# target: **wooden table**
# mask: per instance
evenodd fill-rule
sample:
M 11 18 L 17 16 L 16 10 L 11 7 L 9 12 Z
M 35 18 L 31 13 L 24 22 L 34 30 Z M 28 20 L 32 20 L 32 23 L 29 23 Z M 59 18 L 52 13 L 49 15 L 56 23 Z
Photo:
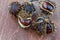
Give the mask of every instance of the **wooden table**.
M 22 29 L 19 26 L 16 20 L 15 19 L 14 17 L 10 15 L 8 10 L 9 10 L 8 7 L 10 3 L 14 1 L 17 1 L 17 0 L 0 0 L 0 40 L 60 40 L 60 0 L 53 0 L 56 3 L 56 10 L 55 13 L 52 16 L 51 18 L 55 24 L 56 27 L 56 32 L 53 34 L 48 35 L 43 38 L 39 36 L 37 33 L 35 33 L 34 31 L 29 29 L 29 30 L 24 30 L 24 29 Z M 20 2 L 22 2 L 27 0 L 20 0 Z M 18 1 L 19 1 L 19 0 Z

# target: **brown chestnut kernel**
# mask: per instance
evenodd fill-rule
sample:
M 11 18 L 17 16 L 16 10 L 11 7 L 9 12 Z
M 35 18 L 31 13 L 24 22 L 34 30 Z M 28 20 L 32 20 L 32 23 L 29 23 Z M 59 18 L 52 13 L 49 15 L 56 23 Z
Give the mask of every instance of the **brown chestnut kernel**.
M 47 34 L 52 32 L 52 27 L 48 22 L 47 25 L 46 32 Z
M 20 18 L 20 22 L 24 25 L 26 26 L 30 25 L 31 21 L 30 19 L 25 19 L 27 20 L 21 19 Z
M 42 7 L 43 5 L 43 9 L 44 8 L 47 10 L 52 11 L 53 10 L 53 6 L 48 2 L 44 2 L 46 3 L 43 3 Z

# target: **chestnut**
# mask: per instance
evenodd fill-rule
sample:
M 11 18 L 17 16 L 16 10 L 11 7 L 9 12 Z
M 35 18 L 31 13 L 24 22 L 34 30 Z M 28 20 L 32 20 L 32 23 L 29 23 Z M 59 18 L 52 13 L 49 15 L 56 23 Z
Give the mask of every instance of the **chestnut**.
M 51 24 L 47 23 L 46 30 L 46 32 L 47 34 L 52 32 L 52 28 Z
M 56 6 L 54 2 L 48 1 L 41 1 L 39 7 L 40 5 L 40 9 L 43 14 L 48 15 L 52 15 L 54 13 Z
M 18 14 L 21 9 L 21 5 L 17 2 L 12 2 L 10 6 L 10 13 L 15 16 Z
M 21 19 L 20 18 L 20 22 L 24 25 L 26 26 L 30 25 L 31 21 L 30 19 L 25 19 L 27 20 Z
M 52 11 L 53 10 L 53 6 L 48 2 L 44 2 L 42 5 L 42 7 L 46 9 L 47 10 Z
M 33 4 L 29 4 L 28 2 L 25 2 L 22 7 L 25 12 L 26 10 L 26 13 L 31 13 L 35 11 L 35 8 Z
M 21 28 L 26 28 L 30 27 L 31 23 L 31 19 L 29 18 L 25 19 L 21 17 L 19 17 L 18 20 L 18 22 Z

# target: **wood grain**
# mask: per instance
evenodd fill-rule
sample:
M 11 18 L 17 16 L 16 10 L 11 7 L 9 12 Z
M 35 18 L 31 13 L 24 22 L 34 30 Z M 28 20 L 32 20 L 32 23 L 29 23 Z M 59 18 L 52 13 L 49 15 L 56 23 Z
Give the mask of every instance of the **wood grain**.
M 60 40 L 60 3 L 59 5 L 60 1 L 60 0 L 53 0 L 56 4 L 56 9 L 55 13 L 51 16 L 51 18 L 55 24 L 56 28 L 56 32 L 54 34 L 46 35 L 44 38 L 39 36 L 39 35 L 32 30 L 28 29 L 30 30 L 25 30 L 20 28 L 17 22 L 14 17 L 9 14 L 9 8 L 8 7 L 10 3 L 14 1 L 18 1 L 22 3 L 23 1 L 27 1 L 25 0 L 19 0 L 21 1 L 17 0 L 0 0 L 0 40 Z

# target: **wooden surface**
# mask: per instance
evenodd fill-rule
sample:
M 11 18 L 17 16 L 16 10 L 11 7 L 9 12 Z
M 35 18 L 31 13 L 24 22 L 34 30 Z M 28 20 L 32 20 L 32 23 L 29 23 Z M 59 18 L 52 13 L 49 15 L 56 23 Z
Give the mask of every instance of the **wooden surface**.
M 53 0 L 56 3 L 56 10 L 55 13 L 53 14 L 53 16 L 51 16 L 51 18 L 55 24 L 56 27 L 56 32 L 54 34 L 50 34 L 50 35 L 45 36 L 44 38 L 41 37 L 36 33 L 33 30 L 25 30 L 20 28 L 16 20 L 15 20 L 16 19 L 10 15 L 8 10 L 9 10 L 8 7 L 11 2 L 13 2 L 13 1 L 17 1 L 17 0 L 0 0 L 0 40 L 60 40 L 60 0 Z M 27 0 L 22 0 L 20 2 L 22 2 Z M 19 0 L 18 0 L 19 1 Z

